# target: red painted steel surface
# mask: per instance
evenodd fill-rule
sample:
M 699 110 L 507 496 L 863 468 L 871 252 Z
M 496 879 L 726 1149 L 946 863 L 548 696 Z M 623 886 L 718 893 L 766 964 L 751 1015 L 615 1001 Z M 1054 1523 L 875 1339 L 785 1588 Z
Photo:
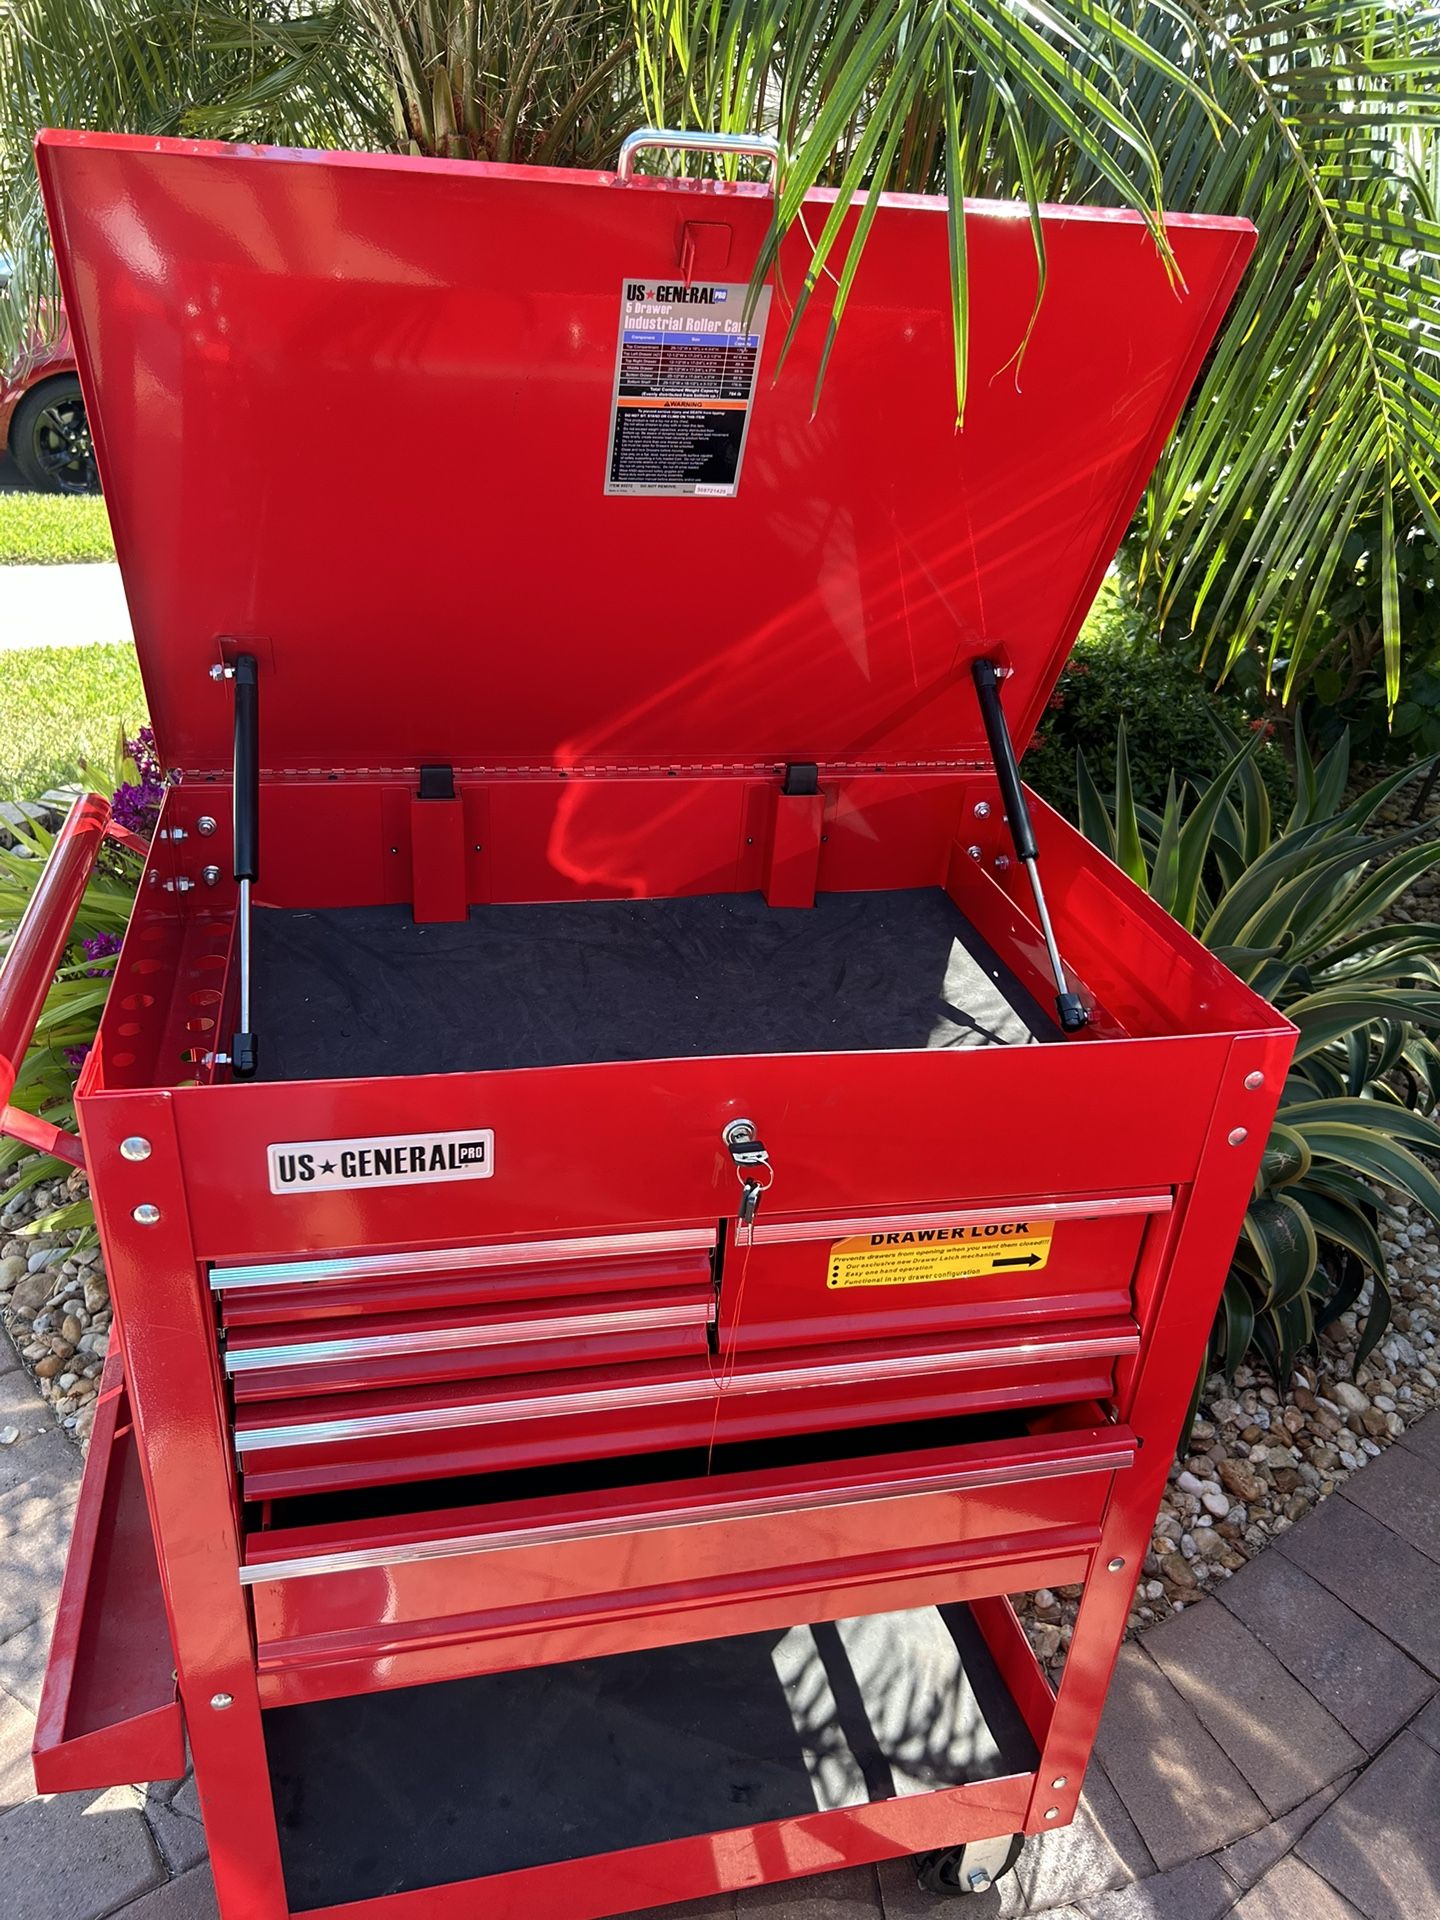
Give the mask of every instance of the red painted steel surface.
M 1020 377 L 1008 363 L 1034 296 L 1030 237 L 1013 209 L 978 208 L 971 226 L 976 381 L 964 432 L 952 431 L 943 210 L 918 199 L 882 205 L 817 419 L 809 395 L 823 315 L 799 334 L 795 368 L 769 381 L 785 318 L 778 295 L 736 499 L 605 499 L 602 484 L 620 280 L 669 273 L 697 234 L 743 280 L 769 209 L 754 189 L 53 134 L 40 157 L 149 690 L 166 753 L 190 775 L 167 793 L 157 841 L 79 1100 L 177 1673 L 224 1920 L 290 1920 L 264 1745 L 264 1714 L 346 1696 L 916 1606 L 966 1604 L 1040 1752 L 1032 1773 L 328 1908 L 329 1920 L 580 1920 L 1071 1819 L 1161 1488 L 1294 1035 L 1057 815 L 1036 809 L 1056 934 L 1093 1013 L 1075 1041 L 1021 1048 L 668 1059 L 517 1071 L 237 1086 L 209 1059 L 236 1011 L 227 696 L 206 668 L 242 642 L 261 662 L 263 900 L 288 907 L 400 904 L 436 918 L 471 903 L 941 886 L 1034 995 L 1050 1000 L 1045 952 L 982 750 L 967 660 L 1000 652 L 1013 727 L 1025 739 L 1250 248 L 1241 223 L 1174 221 L 1187 292 L 1174 291 L 1137 225 L 1121 214 L 1047 213 L 1050 290 Z M 824 1281 L 831 1241 L 900 1223 L 1010 1223 L 1054 1223 L 1046 1263 L 1023 1274 L 832 1293 Z M 496 1173 L 482 1182 L 287 1197 L 268 1191 L 269 1142 L 493 1127 Z M 377 481 L 373 437 L 440 399 L 460 451 L 432 487 Z M 272 420 L 317 404 L 296 340 L 322 341 L 333 482 L 318 494 L 273 458 Z M 1006 1595 L 1075 1581 L 1084 1597 L 1058 1694 L 1036 1666 Z M 742 1114 L 758 1123 L 775 1170 L 751 1247 L 737 1235 L 738 1181 L 720 1131 Z M 447 1478 L 541 1462 L 568 1479 L 528 1492 Z M 745 1435 L 804 1447 L 803 1466 L 707 1452 Z M 454 765 L 456 801 L 417 801 L 420 763 Z M 782 762 L 817 761 L 819 795 L 782 795 Z M 206 859 L 219 884 L 173 891 Z
M 268 768 L 475 764 L 703 766 L 712 762 L 977 760 L 981 739 L 967 659 L 1000 646 L 1012 662 L 1011 723 L 1027 739 L 1254 244 L 1247 222 L 1178 216 L 1167 223 L 1184 288 L 1167 272 L 1140 220 L 1122 212 L 1046 210 L 1047 291 L 1021 362 L 1037 286 L 1034 247 L 1022 208 L 974 205 L 969 223 L 971 385 L 964 430 L 957 434 L 944 202 L 893 195 L 879 205 L 817 416 L 811 406 L 826 317 L 817 302 L 775 381 L 787 314 L 778 294 L 759 372 L 742 477 L 733 500 L 604 497 L 621 281 L 678 275 L 677 234 L 687 219 L 731 227 L 729 278 L 747 279 L 771 215 L 765 190 L 363 155 L 235 153 L 204 143 L 47 132 L 37 149 L 155 726 L 166 760 L 192 769 L 228 763 L 228 702 L 205 681 L 220 636 L 258 636 Z M 422 479 L 384 485 L 384 539 L 375 537 L 375 488 L 386 454 L 439 412 L 445 441 Z M 314 415 L 319 386 L 327 484 L 274 453 L 280 422 Z M 780 286 L 803 279 L 809 244 L 798 228 L 782 252 Z
M 139 1780 L 179 1779 L 185 1769 L 185 1746 L 153 1538 L 140 1479 L 118 1347 L 104 1367 L 34 1735 L 33 1761 L 37 1790 L 48 1794 Z

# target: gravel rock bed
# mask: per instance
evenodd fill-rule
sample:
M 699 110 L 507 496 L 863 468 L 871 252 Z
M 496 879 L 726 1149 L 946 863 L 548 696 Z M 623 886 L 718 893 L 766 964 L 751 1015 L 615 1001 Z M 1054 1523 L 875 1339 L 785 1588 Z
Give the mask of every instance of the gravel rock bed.
M 108 1349 L 111 1307 L 99 1246 L 78 1247 L 79 1234 L 23 1236 L 17 1230 L 86 1194 L 85 1175 L 77 1171 L 58 1181 L 11 1193 L 0 1207 L 0 1318 L 27 1368 L 62 1426 L 83 1445 L 90 1431 L 101 1370 Z M 19 1430 L 0 1426 L 0 1446 L 13 1444 Z

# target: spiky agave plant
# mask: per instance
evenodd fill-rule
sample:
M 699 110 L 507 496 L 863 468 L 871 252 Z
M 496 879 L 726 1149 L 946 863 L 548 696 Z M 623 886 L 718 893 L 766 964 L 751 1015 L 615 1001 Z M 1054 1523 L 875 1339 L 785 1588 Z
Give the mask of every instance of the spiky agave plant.
M 1418 826 L 1389 831 L 1378 823 L 1387 801 L 1427 770 L 1424 761 L 1383 779 L 1346 804 L 1350 744 L 1347 734 L 1316 764 L 1297 722 L 1294 805 L 1281 825 L 1253 761 L 1254 745 L 1227 736 L 1232 756 L 1201 792 L 1172 778 L 1159 814 L 1133 801 L 1124 728 L 1117 739 L 1114 796 L 1103 797 L 1082 755 L 1077 755 L 1077 815 L 1086 834 L 1232 970 L 1293 1020 L 1300 1038 L 1227 1280 L 1214 1334 L 1213 1355 L 1231 1373 L 1252 1345 L 1280 1381 L 1288 1381 L 1297 1354 L 1348 1308 L 1361 1304 L 1357 1365 L 1373 1351 L 1390 1320 L 1391 1297 L 1379 1227 L 1397 1192 L 1440 1220 L 1440 1183 L 1428 1162 L 1440 1149 L 1435 1111 L 1440 1078 L 1440 924 L 1386 921 L 1394 901 L 1440 860 L 1440 843 Z

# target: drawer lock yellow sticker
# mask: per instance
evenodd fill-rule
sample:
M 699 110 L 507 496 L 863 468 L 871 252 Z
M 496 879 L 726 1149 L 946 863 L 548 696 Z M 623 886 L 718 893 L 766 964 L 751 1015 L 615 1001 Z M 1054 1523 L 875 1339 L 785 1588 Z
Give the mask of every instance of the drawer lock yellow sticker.
M 1028 1273 L 1047 1265 L 1054 1228 L 1053 1221 L 1009 1221 L 973 1223 L 879 1232 L 848 1237 L 831 1245 L 826 1284 L 833 1289 L 963 1280 L 991 1274 Z

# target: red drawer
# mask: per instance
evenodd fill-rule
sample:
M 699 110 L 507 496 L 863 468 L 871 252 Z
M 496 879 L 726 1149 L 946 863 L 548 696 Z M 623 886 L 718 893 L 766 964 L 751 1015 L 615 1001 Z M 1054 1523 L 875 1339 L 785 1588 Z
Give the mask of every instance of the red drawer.
M 294 1399 L 242 1406 L 236 1413 L 235 1442 L 248 1496 L 280 1498 L 303 1493 L 635 1453 L 649 1453 L 753 1438 L 1098 1398 L 1111 1391 L 1114 1361 L 1137 1351 L 1138 1332 L 1132 1320 L 1118 1318 L 1058 1328 L 985 1334 L 949 1345 L 886 1342 L 797 1354 L 745 1356 L 731 1368 L 713 1360 L 528 1376 L 317 1400 Z
M 273 1701 L 291 1685 L 280 1676 L 374 1659 L 366 1685 L 406 1685 L 424 1648 L 468 1642 L 465 1657 L 492 1668 L 603 1650 L 606 1633 L 623 1617 L 625 1646 L 697 1637 L 697 1613 L 724 1603 L 730 1632 L 743 1630 L 742 1609 L 753 1606 L 756 1619 L 842 1617 L 859 1592 L 898 1582 L 906 1606 L 953 1596 L 959 1569 L 980 1569 L 979 1586 L 998 1593 L 1047 1577 L 1076 1578 L 1097 1533 L 1116 1475 L 1134 1463 L 1135 1441 L 1126 1428 L 1088 1423 L 1011 1439 L 455 1509 L 429 1516 L 306 1526 L 250 1537 L 242 1578 L 251 1588 L 262 1676 L 271 1675 Z

